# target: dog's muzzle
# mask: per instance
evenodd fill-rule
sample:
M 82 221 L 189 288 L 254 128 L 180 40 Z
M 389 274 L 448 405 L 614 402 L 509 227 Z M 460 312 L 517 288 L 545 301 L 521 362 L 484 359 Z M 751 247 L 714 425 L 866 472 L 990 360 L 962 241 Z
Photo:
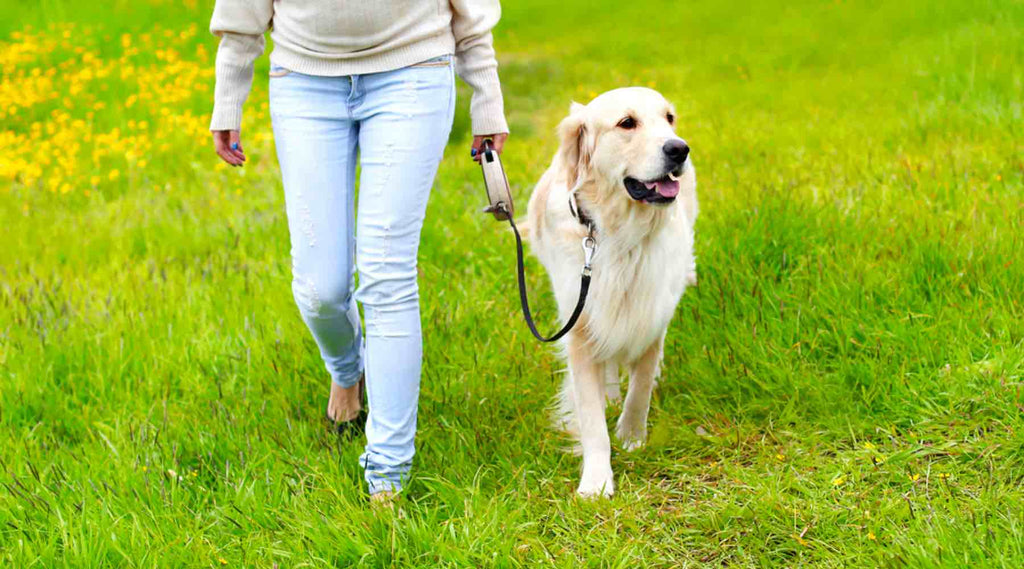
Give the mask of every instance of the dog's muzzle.
M 648 203 L 663 204 L 674 201 L 680 189 L 678 178 L 682 173 L 684 165 L 680 164 L 673 170 L 668 172 L 662 177 L 647 181 L 642 181 L 632 177 L 626 177 L 623 182 L 628 194 L 635 200 Z

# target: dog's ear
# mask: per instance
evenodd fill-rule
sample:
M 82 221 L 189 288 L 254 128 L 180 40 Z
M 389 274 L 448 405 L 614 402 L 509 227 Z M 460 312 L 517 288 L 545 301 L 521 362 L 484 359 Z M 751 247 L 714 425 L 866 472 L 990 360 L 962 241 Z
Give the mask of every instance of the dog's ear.
M 575 101 L 572 101 L 570 107 L 570 115 L 574 115 L 585 108 L 585 106 Z
M 593 148 L 592 133 L 586 122 L 582 112 L 583 106 L 573 102 L 570 116 L 562 120 L 558 128 L 561 141 L 559 156 L 564 169 L 569 174 L 568 181 L 572 190 L 579 186 L 585 179 L 589 172 Z

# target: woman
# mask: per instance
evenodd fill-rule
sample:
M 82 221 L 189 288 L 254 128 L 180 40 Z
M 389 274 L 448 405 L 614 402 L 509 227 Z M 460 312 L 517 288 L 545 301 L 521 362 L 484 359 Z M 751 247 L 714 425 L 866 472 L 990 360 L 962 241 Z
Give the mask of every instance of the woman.
M 455 103 L 454 71 L 474 89 L 471 105 L 474 158 L 483 139 L 492 138 L 500 151 L 508 134 L 491 33 L 501 14 L 498 0 L 334 0 L 217 0 L 210 30 L 221 38 L 216 63 L 216 86 L 211 128 L 216 151 L 227 163 L 240 167 L 246 160 L 240 138 L 242 108 L 251 86 L 254 60 L 264 51 L 264 33 L 271 28 L 270 110 L 284 188 L 291 243 L 293 293 L 301 315 L 315 339 L 332 382 L 327 415 L 341 426 L 356 424 L 361 414 L 361 387 L 364 383 L 369 403 L 365 452 L 359 457 L 373 500 L 387 500 L 402 488 L 413 458 L 422 352 L 416 261 L 429 192 L 451 128 Z M 356 215 L 355 180 L 357 149 L 361 163 L 360 196 Z M 367 336 L 363 340 L 357 302 L 363 304 Z M 354 266 L 358 266 L 359 286 L 355 287 Z

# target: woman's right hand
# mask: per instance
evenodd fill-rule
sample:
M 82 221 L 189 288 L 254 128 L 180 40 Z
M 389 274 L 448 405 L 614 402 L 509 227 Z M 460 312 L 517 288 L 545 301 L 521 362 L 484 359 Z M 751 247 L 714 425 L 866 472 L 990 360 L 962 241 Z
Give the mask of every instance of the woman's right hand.
M 236 130 L 222 130 L 218 131 L 212 131 L 213 139 L 216 152 L 224 161 L 233 166 L 242 166 L 246 160 L 246 158 L 240 142 L 240 131 Z

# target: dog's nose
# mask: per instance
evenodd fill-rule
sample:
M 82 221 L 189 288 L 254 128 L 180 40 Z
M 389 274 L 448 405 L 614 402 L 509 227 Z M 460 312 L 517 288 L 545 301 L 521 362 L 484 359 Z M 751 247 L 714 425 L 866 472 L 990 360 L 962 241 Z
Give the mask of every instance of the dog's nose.
M 682 164 L 686 159 L 690 151 L 689 147 L 682 139 L 669 139 L 663 146 L 663 152 L 671 161 L 677 164 Z

